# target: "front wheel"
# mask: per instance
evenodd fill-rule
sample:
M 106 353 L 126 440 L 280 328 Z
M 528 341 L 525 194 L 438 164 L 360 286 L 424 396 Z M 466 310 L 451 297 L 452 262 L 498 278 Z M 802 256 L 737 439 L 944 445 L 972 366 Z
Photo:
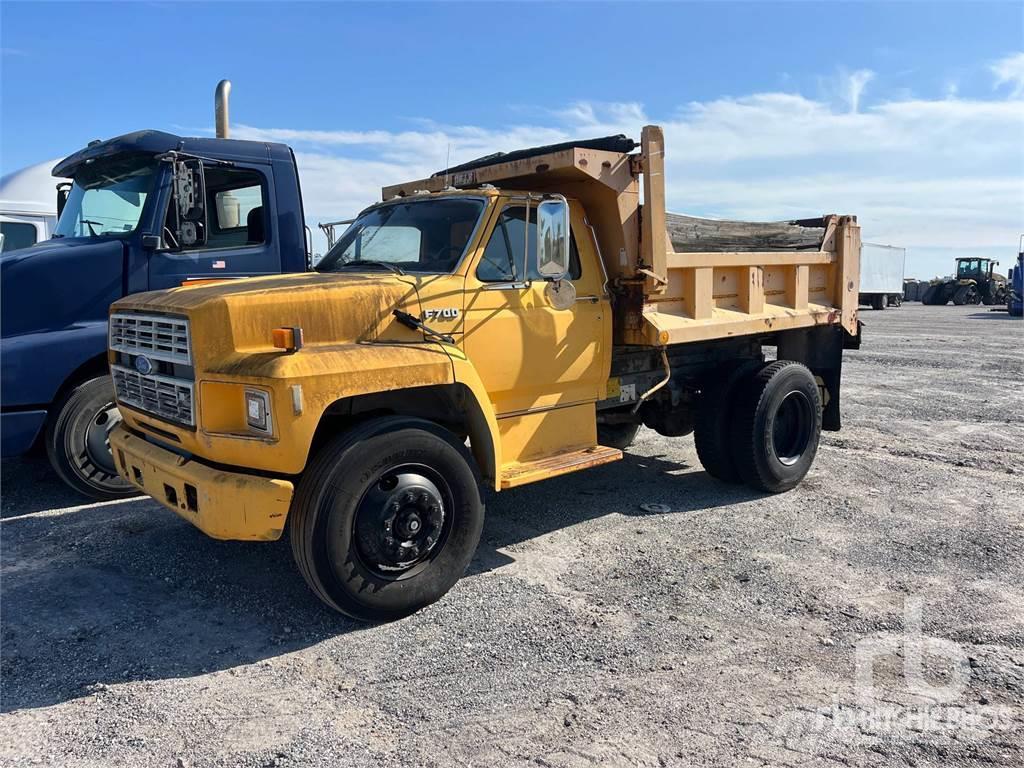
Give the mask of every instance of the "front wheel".
M 139 492 L 117 474 L 109 444 L 109 433 L 122 419 L 113 399 L 113 384 L 110 376 L 102 376 L 84 382 L 69 392 L 59 404 L 46 432 L 46 447 L 49 460 L 59 477 L 77 492 L 97 500 L 111 500 L 135 495 Z
M 367 621 L 387 621 L 407 615 L 441 598 L 463 574 L 475 551 L 482 527 L 484 510 L 468 451 L 451 433 L 425 420 L 385 417 L 366 422 L 322 447 L 299 482 L 290 513 L 289 529 L 294 559 L 311 589 L 325 604 L 354 618 Z
M 812 372 L 799 362 L 780 360 L 765 365 L 742 386 L 736 399 L 732 427 L 732 443 L 733 457 L 738 474 L 747 485 L 756 489 L 772 493 L 790 490 L 802 480 L 813 462 L 819 444 L 822 418 L 820 393 Z

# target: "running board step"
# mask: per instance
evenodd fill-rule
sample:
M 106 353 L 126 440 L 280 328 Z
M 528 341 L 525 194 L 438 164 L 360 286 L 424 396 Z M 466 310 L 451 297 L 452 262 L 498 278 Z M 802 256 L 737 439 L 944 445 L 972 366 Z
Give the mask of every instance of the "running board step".
M 564 452 L 533 461 L 507 465 L 502 468 L 500 485 L 502 489 L 506 489 L 527 484 L 541 480 L 616 461 L 622 458 L 622 452 L 617 449 L 600 445 L 589 448 Z

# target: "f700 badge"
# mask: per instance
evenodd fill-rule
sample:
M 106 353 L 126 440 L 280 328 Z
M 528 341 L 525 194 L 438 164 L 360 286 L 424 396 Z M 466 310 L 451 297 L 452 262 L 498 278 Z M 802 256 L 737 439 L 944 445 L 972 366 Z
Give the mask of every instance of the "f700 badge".
M 439 309 L 426 309 L 423 313 L 423 321 L 438 320 L 436 319 L 447 320 L 453 320 L 458 319 L 460 312 L 459 308 L 441 308 Z

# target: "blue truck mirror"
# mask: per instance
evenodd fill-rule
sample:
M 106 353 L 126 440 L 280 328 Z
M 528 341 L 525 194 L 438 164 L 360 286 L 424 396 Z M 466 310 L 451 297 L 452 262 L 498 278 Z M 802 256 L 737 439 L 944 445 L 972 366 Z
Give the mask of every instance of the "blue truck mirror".
M 202 160 L 197 159 L 174 160 L 172 165 L 173 173 L 173 193 L 177 211 L 177 239 L 182 247 L 197 247 L 205 244 L 207 223 L 205 178 Z

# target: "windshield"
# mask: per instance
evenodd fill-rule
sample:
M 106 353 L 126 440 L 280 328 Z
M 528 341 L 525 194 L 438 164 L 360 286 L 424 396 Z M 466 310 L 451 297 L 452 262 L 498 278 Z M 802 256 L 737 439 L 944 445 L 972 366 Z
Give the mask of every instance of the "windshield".
M 975 274 L 979 269 L 979 260 L 975 259 L 971 260 L 963 260 L 959 262 L 959 275 L 963 276 Z
M 482 199 L 449 197 L 389 204 L 366 211 L 355 221 L 317 265 L 317 272 L 336 272 L 348 269 L 366 269 L 383 268 L 408 272 L 442 274 L 450 273 L 461 260 L 485 205 Z
M 97 167 L 90 166 L 76 174 L 69 196 L 55 229 L 55 237 L 94 237 L 105 235 L 130 233 L 137 227 L 147 196 L 151 189 L 156 167 L 150 161 L 141 161 L 137 157 L 104 162 Z

